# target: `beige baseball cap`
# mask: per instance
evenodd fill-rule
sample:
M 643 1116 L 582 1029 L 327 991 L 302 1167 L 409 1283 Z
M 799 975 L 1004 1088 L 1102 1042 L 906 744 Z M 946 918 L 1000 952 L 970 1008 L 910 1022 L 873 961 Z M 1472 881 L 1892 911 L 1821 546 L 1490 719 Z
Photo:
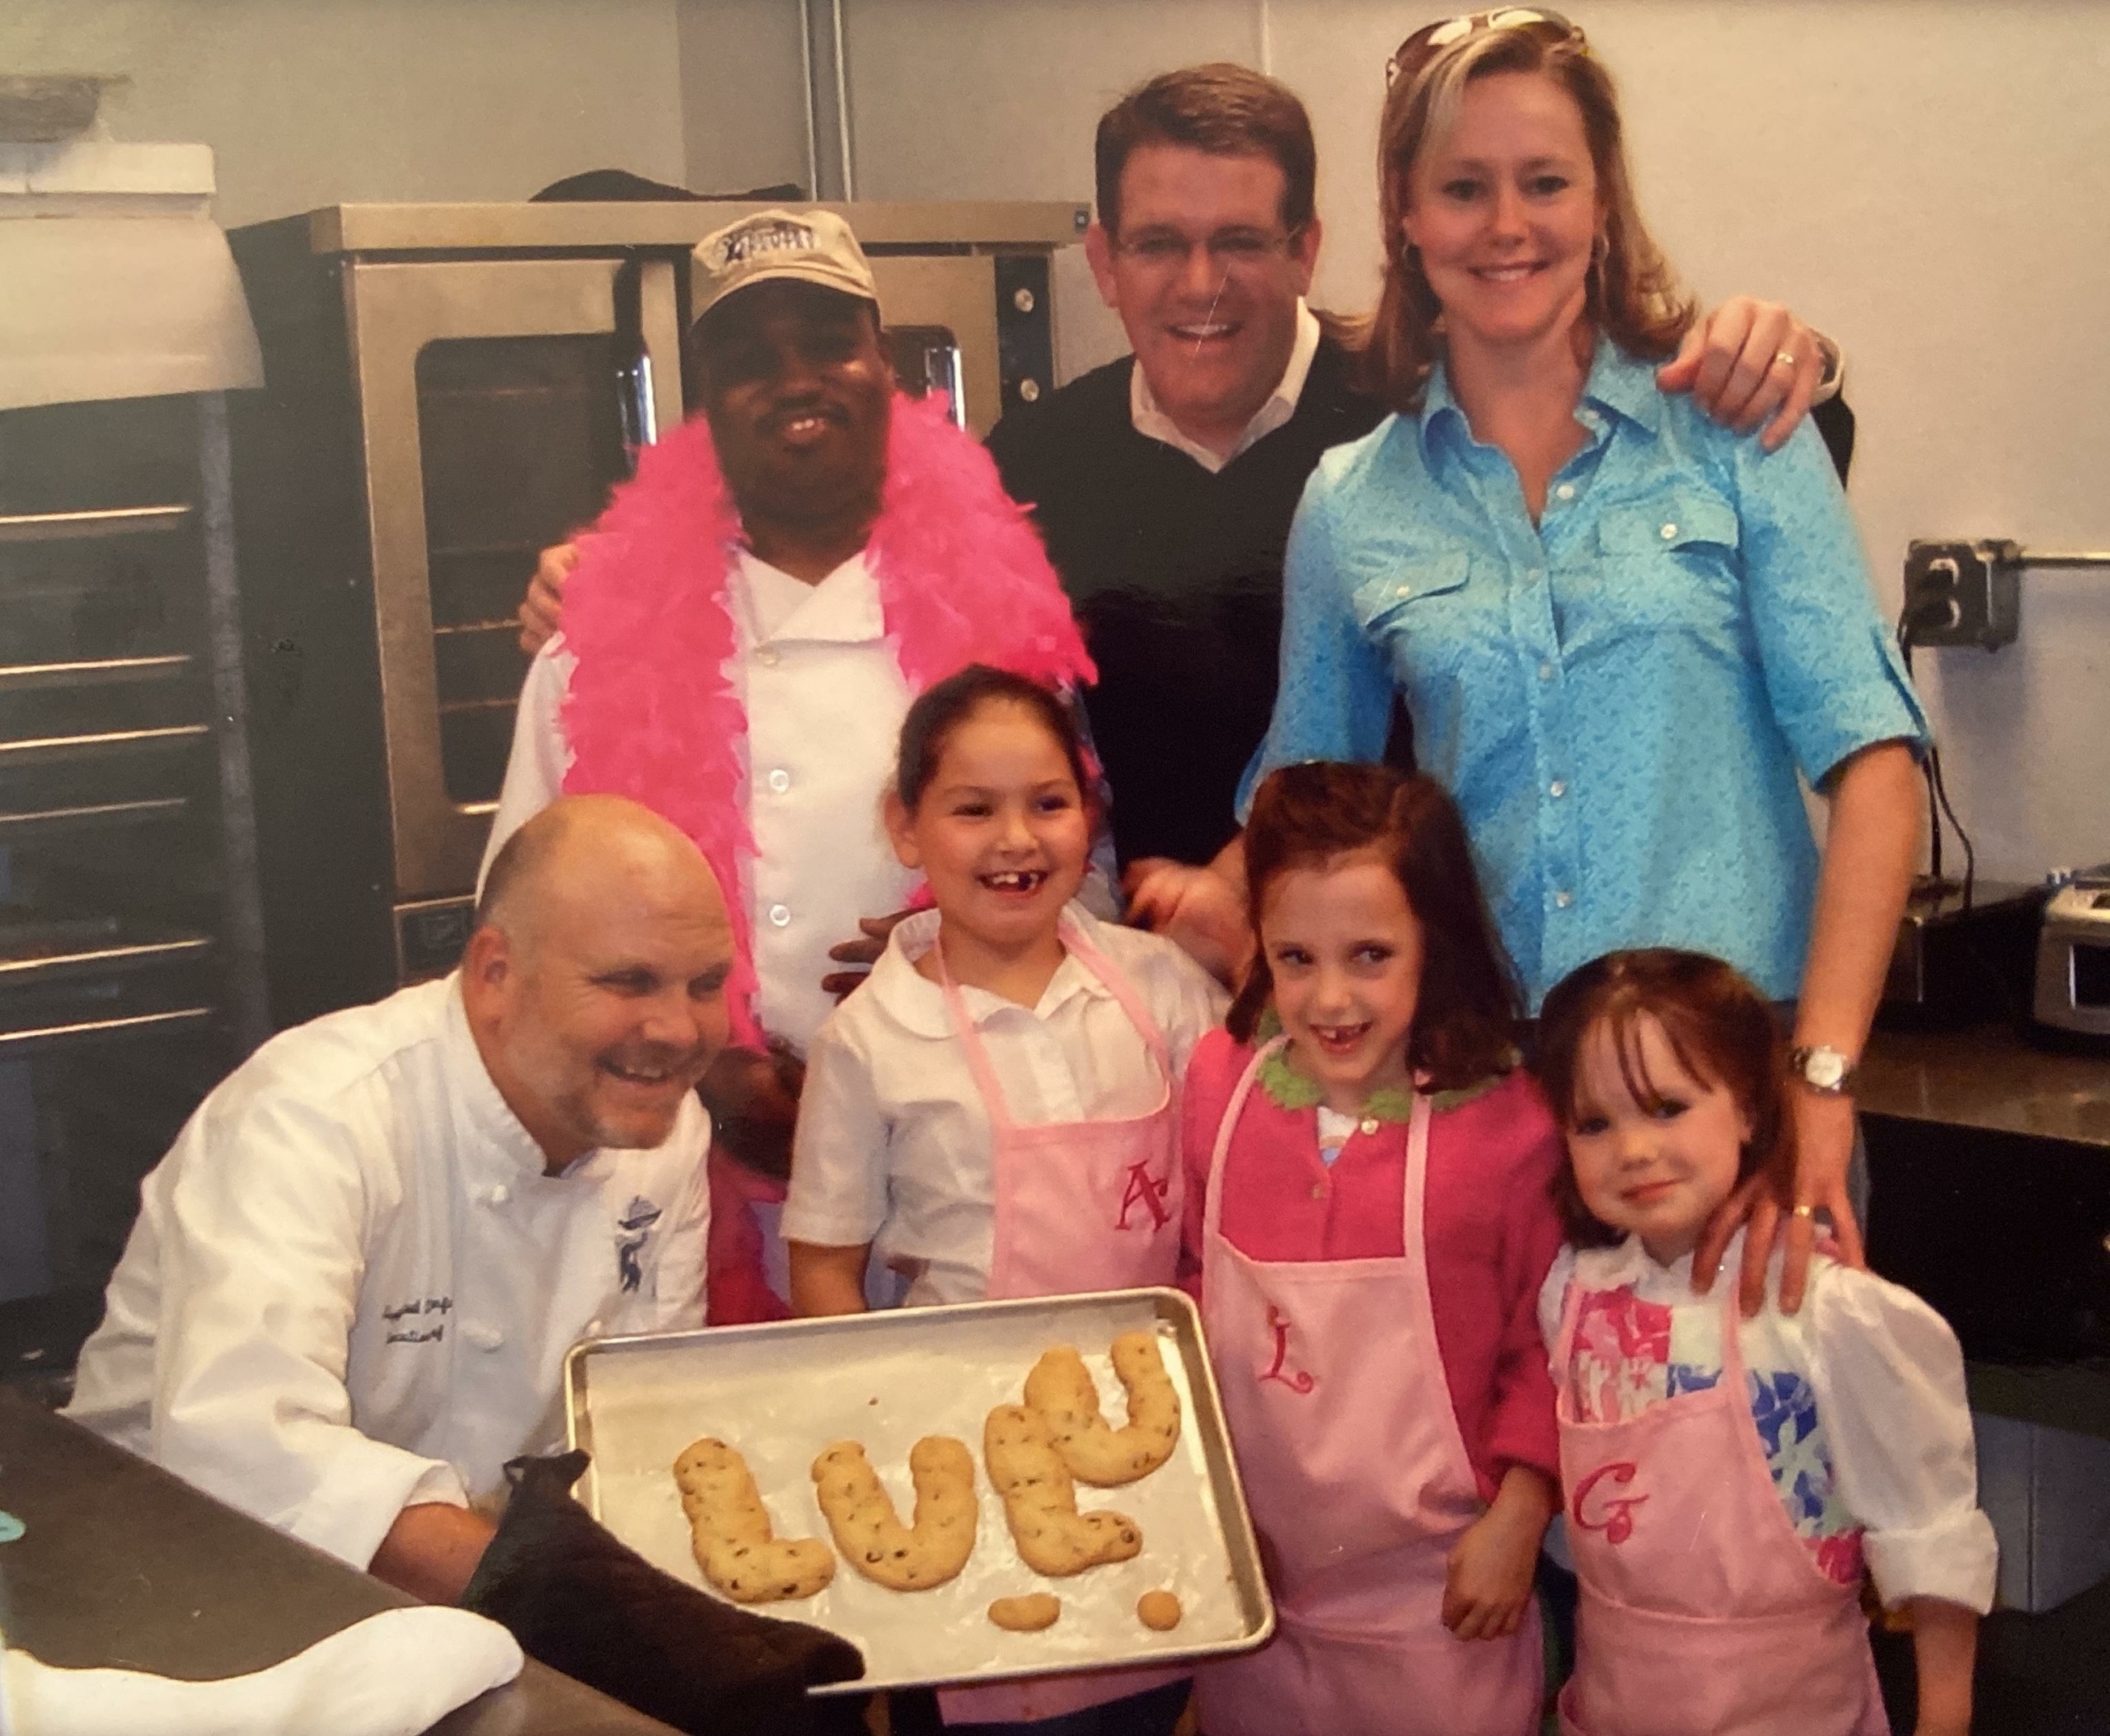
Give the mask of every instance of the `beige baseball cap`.
M 693 249 L 692 305 L 697 319 L 730 294 L 770 279 L 808 282 L 878 303 L 877 289 L 869 264 L 851 228 L 840 216 L 821 209 L 795 213 L 775 209 L 743 218 L 709 235 Z

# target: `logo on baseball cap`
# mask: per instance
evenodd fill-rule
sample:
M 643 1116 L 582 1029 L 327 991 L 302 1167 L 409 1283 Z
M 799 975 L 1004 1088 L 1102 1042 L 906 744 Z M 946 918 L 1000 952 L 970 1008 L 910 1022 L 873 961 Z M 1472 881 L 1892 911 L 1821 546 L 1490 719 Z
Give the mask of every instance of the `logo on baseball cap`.
M 774 209 L 743 218 L 707 237 L 694 248 L 693 306 L 698 318 L 726 297 L 756 284 L 774 279 L 809 282 L 877 303 L 877 291 L 869 264 L 847 223 L 832 212 L 814 210 L 796 213 Z

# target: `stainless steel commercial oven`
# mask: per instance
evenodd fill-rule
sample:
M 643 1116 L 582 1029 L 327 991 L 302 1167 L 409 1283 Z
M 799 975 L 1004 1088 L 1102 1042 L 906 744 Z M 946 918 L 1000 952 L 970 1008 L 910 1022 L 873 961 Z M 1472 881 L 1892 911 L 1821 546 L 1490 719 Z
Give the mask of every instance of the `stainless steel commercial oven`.
M 224 398 L 209 394 L 39 406 L 0 411 L 0 1380 L 61 1372 L 100 1313 L 101 1293 L 136 1211 L 138 1185 L 204 1091 L 265 1033 L 236 637 Z
M 237 503 L 272 1013 L 282 1026 L 450 967 L 466 936 L 471 893 L 502 777 L 524 664 L 513 617 L 539 549 L 592 519 L 644 443 L 685 414 L 680 340 L 687 326 L 689 250 L 708 232 L 761 206 L 715 203 L 341 206 L 235 232 L 230 237 L 264 350 L 268 387 L 234 410 Z M 1053 386 L 1048 255 L 1082 232 L 1087 210 L 1073 204 L 869 204 L 838 205 L 871 256 L 899 372 L 910 390 L 945 389 L 964 426 L 984 433 L 1006 408 Z

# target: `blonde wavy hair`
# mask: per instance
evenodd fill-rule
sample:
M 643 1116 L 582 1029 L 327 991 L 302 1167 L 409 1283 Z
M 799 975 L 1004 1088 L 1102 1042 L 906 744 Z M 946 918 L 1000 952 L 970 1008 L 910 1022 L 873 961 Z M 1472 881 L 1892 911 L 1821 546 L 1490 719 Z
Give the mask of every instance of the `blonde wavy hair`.
M 1536 73 L 1550 78 L 1570 96 L 1580 110 L 1597 183 L 1601 232 L 1588 280 L 1586 319 L 1631 355 L 1658 361 L 1673 354 L 1693 321 L 1694 307 L 1643 222 L 1634 198 L 1615 86 L 1607 70 L 1591 54 L 1582 30 L 1558 15 L 1539 9 L 1507 8 L 1427 26 L 1404 42 L 1388 65 L 1389 88 L 1380 129 L 1381 232 L 1387 250 L 1381 295 L 1364 344 L 1362 360 L 1367 387 L 1396 411 L 1417 412 L 1433 364 L 1442 354 L 1442 309 L 1403 231 L 1414 165 L 1423 150 L 1447 135 L 1470 82 L 1501 72 Z

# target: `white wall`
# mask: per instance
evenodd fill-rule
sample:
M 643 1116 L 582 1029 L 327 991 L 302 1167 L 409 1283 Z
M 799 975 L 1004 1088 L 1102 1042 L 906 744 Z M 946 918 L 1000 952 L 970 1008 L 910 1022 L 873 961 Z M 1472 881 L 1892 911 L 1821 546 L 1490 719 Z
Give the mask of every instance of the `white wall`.
M 1745 290 L 1786 299 L 1845 345 L 1861 434 L 1851 487 L 1885 609 L 1896 612 L 1905 543 L 1914 537 L 2011 536 L 2028 546 L 2110 546 L 2110 4 L 2085 0 L 1574 0 L 1568 8 L 1620 77 L 1644 210 L 1693 288 L 1709 299 Z M 1221 56 L 1266 66 L 1306 96 L 1320 138 L 1325 245 L 1316 299 L 1345 308 L 1368 305 L 1376 279 L 1373 153 L 1386 55 L 1437 8 L 1370 0 L 848 0 L 857 190 L 867 198 L 1073 196 L 1090 190 L 1091 124 L 1123 87 L 1165 67 Z M 1920 676 L 1946 752 L 1952 794 L 1979 844 L 1981 872 L 2030 878 L 2050 866 L 2110 858 L 2110 576 L 2043 572 L 2025 577 L 2023 639 L 2005 650 L 1923 653 Z M 1079 316 L 1085 280 L 1072 268 L 1057 309 L 1069 369 L 1119 353 L 1118 329 Z
M 612 166 L 680 183 L 685 170 L 676 0 L 8 0 L 0 6 L 0 68 L 129 73 L 135 83 L 109 113 L 110 129 L 120 139 L 204 141 L 217 152 L 219 218 L 228 227 L 348 200 L 513 200 L 579 170 Z

